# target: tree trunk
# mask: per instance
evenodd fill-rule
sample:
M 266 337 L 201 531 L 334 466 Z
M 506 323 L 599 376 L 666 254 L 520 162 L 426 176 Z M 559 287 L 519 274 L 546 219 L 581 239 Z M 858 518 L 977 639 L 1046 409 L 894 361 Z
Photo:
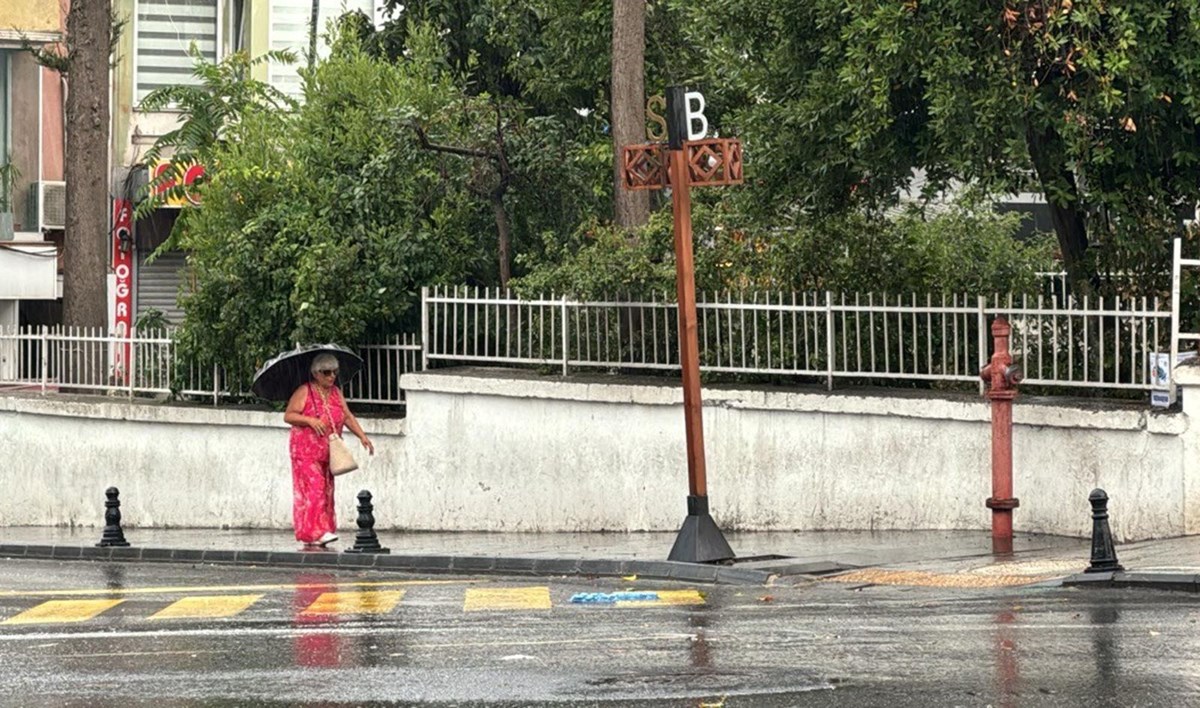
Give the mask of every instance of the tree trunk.
M 1054 130 L 1049 128 L 1040 132 L 1031 126 L 1027 130 L 1027 145 L 1043 194 L 1047 201 L 1068 278 L 1075 294 L 1085 294 L 1091 290 L 1093 275 L 1084 259 L 1084 255 L 1088 247 L 1088 236 L 1075 176 L 1063 158 L 1061 139 Z M 1050 186 L 1057 183 L 1066 185 L 1067 200 L 1061 204 L 1053 197 Z
M 503 201 L 503 190 L 496 190 L 489 195 L 497 227 L 498 239 L 499 271 L 501 288 L 507 288 L 511 275 L 510 255 L 511 227 Z
M 614 0 L 612 20 L 611 105 L 611 125 L 614 144 L 614 192 L 615 222 L 628 230 L 645 224 L 649 217 L 649 194 L 644 191 L 631 191 L 624 188 L 622 154 L 624 146 L 646 142 L 644 74 L 645 28 L 646 0 Z
M 107 327 L 106 279 L 110 241 L 110 213 L 108 148 L 110 119 L 109 106 L 110 39 L 112 31 L 111 0 L 88 0 L 71 4 L 67 20 L 67 40 L 71 55 L 67 78 L 66 124 L 67 142 L 65 151 L 66 213 L 64 255 L 64 323 L 69 326 Z

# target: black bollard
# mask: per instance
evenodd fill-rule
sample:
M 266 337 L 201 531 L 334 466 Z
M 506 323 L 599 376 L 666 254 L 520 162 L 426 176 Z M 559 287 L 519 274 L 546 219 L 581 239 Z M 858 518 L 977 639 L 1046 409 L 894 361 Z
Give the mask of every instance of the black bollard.
M 1108 521 L 1109 516 L 1107 508 L 1108 496 L 1104 490 L 1097 488 L 1092 491 L 1089 496 L 1089 501 L 1092 507 L 1093 525 L 1091 548 L 1091 565 L 1083 572 L 1088 573 L 1124 571 L 1118 561 Z
M 95 545 L 99 547 L 127 547 L 131 545 L 125 539 L 120 523 L 121 519 L 119 491 L 116 487 L 110 487 L 106 490 L 105 513 L 105 525 L 100 542 Z
M 366 490 L 362 490 L 357 494 L 358 504 L 358 511 L 357 524 L 359 529 L 355 537 L 355 542 L 353 547 L 345 550 L 346 553 L 360 553 L 383 554 L 390 553 L 390 549 L 382 547 L 374 530 L 375 520 L 373 515 L 372 494 Z

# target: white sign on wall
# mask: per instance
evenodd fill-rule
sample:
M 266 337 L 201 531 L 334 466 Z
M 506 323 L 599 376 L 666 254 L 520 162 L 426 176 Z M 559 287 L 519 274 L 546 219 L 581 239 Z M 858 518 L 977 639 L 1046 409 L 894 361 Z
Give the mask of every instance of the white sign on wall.
M 1176 390 L 1171 384 L 1171 374 L 1172 370 L 1169 353 L 1155 352 L 1148 354 L 1149 382 L 1153 390 L 1150 395 L 1151 405 L 1155 407 L 1168 407 L 1174 403 L 1176 398 Z M 1196 352 L 1179 352 L 1176 359 L 1176 366 L 1197 357 Z

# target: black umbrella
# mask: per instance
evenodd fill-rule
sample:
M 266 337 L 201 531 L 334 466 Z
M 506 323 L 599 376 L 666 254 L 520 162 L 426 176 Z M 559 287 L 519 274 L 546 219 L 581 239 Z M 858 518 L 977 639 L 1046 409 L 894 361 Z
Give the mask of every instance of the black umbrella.
M 285 401 L 289 399 L 296 388 L 311 380 L 310 368 L 314 359 L 324 353 L 333 354 L 339 362 L 338 383 L 343 384 L 354 378 L 363 366 L 363 361 L 357 354 L 339 345 L 333 344 L 300 345 L 295 349 L 281 354 L 268 361 L 256 372 L 251 391 L 259 397 L 270 400 Z

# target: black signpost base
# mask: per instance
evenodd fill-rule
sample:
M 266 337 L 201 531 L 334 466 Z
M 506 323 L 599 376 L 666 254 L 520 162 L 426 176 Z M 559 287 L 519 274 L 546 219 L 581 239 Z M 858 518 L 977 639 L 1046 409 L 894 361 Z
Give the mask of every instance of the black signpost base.
M 667 560 L 697 563 L 713 563 L 734 559 L 735 555 L 728 543 L 710 515 L 707 496 L 688 496 L 688 514 L 679 532 L 673 547 Z

